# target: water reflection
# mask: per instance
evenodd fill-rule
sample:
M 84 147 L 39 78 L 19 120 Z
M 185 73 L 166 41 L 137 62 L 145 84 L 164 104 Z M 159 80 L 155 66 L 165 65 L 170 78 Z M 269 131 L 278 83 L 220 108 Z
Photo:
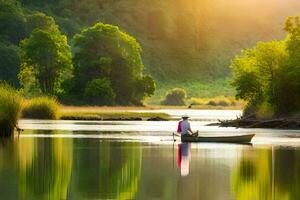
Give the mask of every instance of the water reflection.
M 0 143 L 0 199 L 52 200 L 57 199 L 134 199 L 137 191 L 140 179 L 141 165 L 141 151 L 139 143 L 98 142 L 100 140 L 87 139 L 87 140 L 64 138 L 19 138 L 14 140 L 5 140 Z M 43 134 L 57 134 L 51 131 L 47 132 L 43 131 Z M 40 134 L 36 130 L 33 134 Z
M 189 175 L 190 161 L 190 144 L 188 143 L 180 143 L 182 144 L 178 144 L 178 163 L 178 167 L 180 171 L 181 175 L 181 176 L 185 176 Z
M 19 175 L 19 179 L 20 199 L 66 199 L 67 197 L 68 186 L 71 176 L 73 152 L 73 146 L 72 139 L 66 140 L 60 138 L 37 140 L 33 138 L 21 139 L 18 144 Z
M 134 142 L 109 141 L 87 138 L 32 138 L 28 137 L 11 140 L 0 140 L 0 199 L 24 199 L 28 200 L 41 199 L 123 199 L 184 199 L 235 200 L 293 200 L 300 199 L 300 148 L 286 148 L 278 146 L 250 146 L 203 144 L 193 144 L 183 143 L 178 145 L 165 144 Z M 43 134 L 62 134 L 55 132 L 43 132 Z
M 273 147 L 266 149 L 262 149 L 258 152 L 252 151 L 248 152 L 244 152 L 244 155 L 236 169 L 233 176 L 233 189 L 235 192 L 236 199 L 246 200 L 254 199 L 275 200 L 273 199 L 283 200 L 287 199 L 289 200 L 300 199 L 300 154 L 299 149 L 277 148 Z
M 76 156 L 74 160 L 72 181 L 70 191 L 70 199 L 134 199 L 135 195 L 137 191 L 140 178 L 141 164 L 141 150 L 138 144 L 131 143 L 105 142 L 99 142 L 99 140 L 75 140 L 75 146 L 78 146 L 74 152 Z

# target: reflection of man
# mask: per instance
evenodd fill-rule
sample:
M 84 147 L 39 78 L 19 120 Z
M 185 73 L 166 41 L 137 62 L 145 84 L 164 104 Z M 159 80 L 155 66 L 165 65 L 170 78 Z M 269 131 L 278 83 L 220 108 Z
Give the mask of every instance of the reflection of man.
M 190 144 L 188 143 L 181 143 L 183 144 L 178 144 L 178 166 L 180 170 L 181 174 L 181 176 L 187 176 L 189 174 L 189 170 L 190 154 Z

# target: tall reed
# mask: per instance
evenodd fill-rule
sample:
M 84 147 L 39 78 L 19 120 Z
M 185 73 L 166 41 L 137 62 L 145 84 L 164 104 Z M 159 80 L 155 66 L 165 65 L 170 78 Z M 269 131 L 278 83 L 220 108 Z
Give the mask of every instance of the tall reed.
M 20 116 L 22 105 L 22 99 L 18 92 L 7 84 L 1 83 L 0 86 L 0 136 L 9 136 L 13 135 L 14 131 L 15 126 L 16 127 L 18 120 Z
M 58 118 L 59 110 L 59 104 L 56 100 L 56 99 L 49 97 L 38 97 L 28 100 L 29 101 L 25 102 L 25 105 L 22 111 L 22 116 L 23 118 L 40 119 L 56 119 Z

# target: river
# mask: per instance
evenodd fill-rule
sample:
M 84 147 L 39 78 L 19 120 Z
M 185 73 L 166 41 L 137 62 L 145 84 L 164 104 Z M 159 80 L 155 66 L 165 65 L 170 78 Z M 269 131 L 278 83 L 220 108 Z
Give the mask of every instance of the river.
M 182 144 L 179 140 L 173 142 L 172 134 L 176 129 L 177 124 L 176 120 L 164 122 L 132 121 L 62 121 L 40 120 L 20 120 L 19 126 L 26 130 L 13 140 L 2 139 L 0 145 L 0 199 L 90 199 L 193 199 L 216 200 L 258 200 L 289 199 L 293 200 L 300 199 L 300 130 L 246 129 L 224 128 L 204 126 L 220 119 L 232 119 L 240 115 L 241 111 L 187 110 L 155 110 L 154 112 L 164 112 L 169 114 L 175 119 L 186 112 L 192 117 L 191 122 L 193 130 L 199 130 L 201 135 L 231 135 L 247 133 L 256 133 L 251 145 L 202 143 Z

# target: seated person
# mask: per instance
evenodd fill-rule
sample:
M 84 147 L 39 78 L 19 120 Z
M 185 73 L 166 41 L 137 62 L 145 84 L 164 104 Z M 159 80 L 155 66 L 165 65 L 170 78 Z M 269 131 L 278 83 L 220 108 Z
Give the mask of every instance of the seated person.
M 196 137 L 198 136 L 198 132 L 197 130 L 194 134 L 191 128 L 189 120 L 189 116 L 186 114 L 182 116 L 182 120 L 178 123 L 178 128 L 177 132 L 180 133 L 182 137 L 185 136 L 192 136 Z

